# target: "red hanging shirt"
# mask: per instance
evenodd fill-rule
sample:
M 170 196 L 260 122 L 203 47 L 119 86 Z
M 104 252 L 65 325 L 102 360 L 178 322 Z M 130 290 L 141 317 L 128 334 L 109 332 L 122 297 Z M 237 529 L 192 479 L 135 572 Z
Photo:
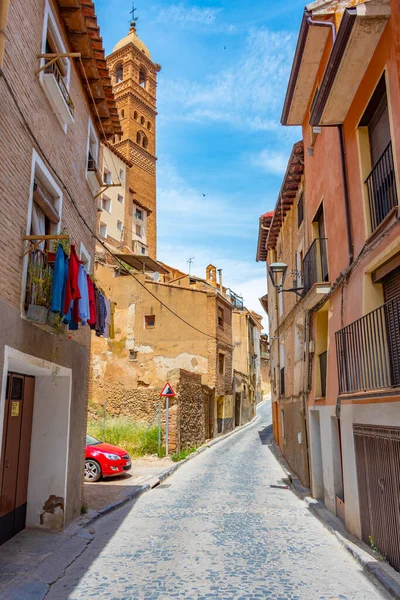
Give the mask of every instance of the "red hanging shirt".
M 65 295 L 64 306 L 64 314 L 67 316 L 71 305 L 71 301 L 77 300 L 81 298 L 81 296 L 78 284 L 78 278 L 80 261 L 76 253 L 75 245 L 71 245 L 70 250 L 69 264 Z
M 87 276 L 88 282 L 88 291 L 89 301 L 90 317 L 88 321 L 89 326 L 90 325 L 95 325 L 96 323 L 97 318 L 96 301 L 95 293 L 94 284 L 89 275 Z

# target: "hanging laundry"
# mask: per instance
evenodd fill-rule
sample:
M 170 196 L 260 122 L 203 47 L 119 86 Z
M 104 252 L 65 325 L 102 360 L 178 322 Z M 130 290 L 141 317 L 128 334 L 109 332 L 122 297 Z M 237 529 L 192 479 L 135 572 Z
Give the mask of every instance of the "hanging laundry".
M 89 309 L 90 317 L 88 323 L 92 329 L 96 324 L 97 317 L 96 302 L 96 298 L 94 284 L 92 280 L 88 274 L 87 277 L 88 289 L 89 305 Z
M 73 301 L 80 299 L 81 295 L 78 283 L 80 261 L 76 253 L 75 245 L 71 245 L 70 252 L 68 273 L 66 289 L 65 293 L 64 306 L 64 314 L 68 315 L 70 309 Z
M 110 339 L 115 339 L 115 320 L 114 322 L 115 316 L 115 310 L 116 304 L 113 302 L 111 302 L 111 312 L 109 336 Z
M 104 296 L 98 289 L 98 303 L 99 301 L 98 310 L 98 318 L 96 324 L 96 336 L 100 337 L 105 334 L 105 330 L 107 311 L 106 301 Z
M 68 266 L 68 260 L 61 244 L 60 244 L 57 249 L 56 257 L 54 266 L 54 270 L 52 286 L 52 295 L 50 311 L 54 313 L 59 313 L 62 311 L 63 303 L 63 294 L 65 282 L 65 271 Z
M 86 325 L 90 317 L 89 299 L 88 290 L 88 282 L 86 270 L 82 263 L 79 265 L 78 284 L 79 288 L 81 297 L 74 301 L 73 310 L 73 317 L 75 322 L 77 323 L 81 322 L 83 326 Z
M 111 337 L 110 336 L 110 329 L 111 315 L 111 311 L 110 300 L 106 298 L 105 297 L 106 309 L 105 327 L 104 336 L 107 338 Z

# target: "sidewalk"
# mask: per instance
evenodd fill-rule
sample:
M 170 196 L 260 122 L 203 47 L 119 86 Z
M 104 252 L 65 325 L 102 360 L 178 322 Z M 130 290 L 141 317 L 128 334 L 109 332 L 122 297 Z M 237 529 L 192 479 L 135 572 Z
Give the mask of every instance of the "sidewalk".
M 288 477 L 286 481 L 294 493 L 306 503 L 307 507 L 313 515 L 319 519 L 322 523 L 337 539 L 340 543 L 357 561 L 366 572 L 371 576 L 377 579 L 382 586 L 395 598 L 400 600 L 400 573 L 394 569 L 386 562 L 377 557 L 373 550 L 366 545 L 363 541 L 349 533 L 346 529 L 342 521 L 327 510 L 323 503 L 312 498 L 310 489 L 304 487 L 296 476 L 291 471 L 275 441 L 271 441 L 270 449 L 286 472 Z

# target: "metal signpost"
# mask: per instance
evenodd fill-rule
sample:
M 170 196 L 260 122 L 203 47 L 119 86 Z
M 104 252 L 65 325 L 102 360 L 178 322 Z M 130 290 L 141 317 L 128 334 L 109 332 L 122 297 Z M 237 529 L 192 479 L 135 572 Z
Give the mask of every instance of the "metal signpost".
M 168 446 L 169 438 L 169 398 L 175 397 L 176 395 L 171 385 L 167 382 L 164 387 L 160 395 L 162 397 L 166 399 L 166 431 L 165 435 L 166 439 L 166 456 L 168 456 L 169 450 Z M 160 433 L 160 428 L 159 431 Z

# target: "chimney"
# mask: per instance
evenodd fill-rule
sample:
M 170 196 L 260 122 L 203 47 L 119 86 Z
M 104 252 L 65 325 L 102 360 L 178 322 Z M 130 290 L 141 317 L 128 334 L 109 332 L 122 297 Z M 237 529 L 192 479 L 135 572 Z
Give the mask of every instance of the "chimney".
M 219 287 L 222 294 L 223 292 L 222 273 L 222 269 L 218 269 L 219 279 Z

